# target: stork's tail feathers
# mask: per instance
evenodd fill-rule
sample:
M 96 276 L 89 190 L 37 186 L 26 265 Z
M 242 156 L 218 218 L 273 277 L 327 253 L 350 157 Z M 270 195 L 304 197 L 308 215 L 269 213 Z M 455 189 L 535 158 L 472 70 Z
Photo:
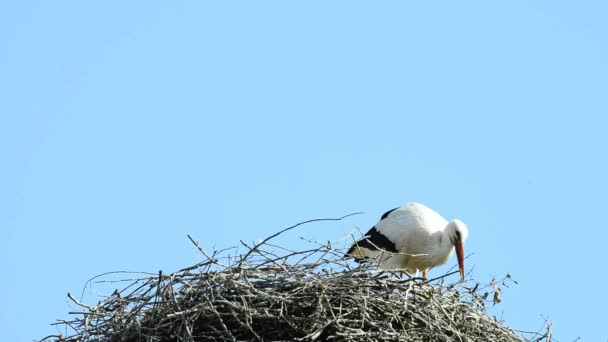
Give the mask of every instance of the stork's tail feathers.
M 354 258 L 356 262 L 361 263 L 366 262 L 377 257 L 385 252 L 398 253 L 395 244 L 383 234 L 378 231 L 375 226 L 367 232 L 363 239 L 356 242 L 348 251 L 345 256 Z
M 353 258 L 355 262 L 360 263 L 364 263 L 370 260 L 370 256 L 367 249 L 359 246 L 356 242 L 354 245 L 349 248 L 349 250 L 345 253 L 344 258 L 346 259 Z

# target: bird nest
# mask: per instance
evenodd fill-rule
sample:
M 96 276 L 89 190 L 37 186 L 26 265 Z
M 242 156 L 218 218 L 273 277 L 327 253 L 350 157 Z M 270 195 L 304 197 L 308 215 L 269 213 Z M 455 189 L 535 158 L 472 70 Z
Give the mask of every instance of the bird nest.
M 204 261 L 171 274 L 158 274 L 132 279 L 94 306 L 84 304 L 68 294 L 79 309 L 71 313 L 71 318 L 54 323 L 66 328 L 66 334 L 50 336 L 42 339 L 67 342 L 104 341 L 279 341 L 346 340 L 369 341 L 525 341 L 530 340 L 512 330 L 487 312 L 486 306 L 499 300 L 501 282 L 494 282 L 490 285 L 469 287 L 450 274 L 425 282 L 418 278 L 403 279 L 397 275 L 378 271 L 375 265 L 354 266 L 342 257 L 344 252 L 334 244 L 313 244 L 309 250 L 293 251 L 268 242 L 292 226 L 254 245 L 243 244 L 246 252 L 238 255 L 233 249 L 207 253 L 191 238 L 204 257 Z M 533 339 L 548 338 L 539 334 Z

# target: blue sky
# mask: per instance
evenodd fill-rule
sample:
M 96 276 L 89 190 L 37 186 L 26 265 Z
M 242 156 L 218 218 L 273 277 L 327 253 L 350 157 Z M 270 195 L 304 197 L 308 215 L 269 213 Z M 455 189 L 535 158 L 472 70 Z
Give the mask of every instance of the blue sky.
M 2 3 L 0 13 L 0 156 L 0 225 L 3 237 L 0 319 L 6 341 L 28 341 L 59 332 L 48 324 L 71 311 L 65 292 L 80 293 L 87 279 L 103 272 L 119 270 L 171 272 L 201 260 L 185 235 L 190 232 L 206 248 L 222 248 L 262 238 L 284 227 L 310 218 L 338 217 L 358 210 L 366 213 L 343 222 L 308 225 L 282 240 L 291 247 L 301 246 L 300 236 L 322 240 L 338 240 L 357 226 L 368 230 L 384 211 L 413 201 L 425 203 L 449 219 L 458 217 L 468 224 L 471 233 L 466 246 L 473 278 L 481 282 L 510 273 L 520 284 L 507 290 L 494 312 L 515 329 L 539 330 L 546 319 L 554 323 L 554 334 L 560 341 L 608 339 L 603 325 L 607 306 L 605 265 L 607 165 L 608 28 L 605 2 L 584 1 L 346 2 L 183 2 L 171 5 L 147 2 L 26 2 Z M 430 272 L 439 275 L 456 262 L 454 258 L 447 266 Z

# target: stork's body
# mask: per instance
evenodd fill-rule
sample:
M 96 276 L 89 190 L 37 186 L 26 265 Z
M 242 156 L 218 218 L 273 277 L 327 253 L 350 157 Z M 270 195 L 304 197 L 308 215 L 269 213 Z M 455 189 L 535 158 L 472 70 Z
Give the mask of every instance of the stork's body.
M 464 242 L 469 234 L 466 225 L 458 220 L 447 221 L 433 210 L 421 204 L 411 203 L 405 206 L 388 211 L 372 229 L 366 233 L 365 237 L 353 245 L 346 254 L 347 257 L 352 257 L 359 262 L 370 260 L 378 260 L 382 269 L 405 272 L 411 275 L 417 271 L 421 271 L 425 280 L 429 269 L 446 263 L 456 249 L 462 279 L 464 279 Z

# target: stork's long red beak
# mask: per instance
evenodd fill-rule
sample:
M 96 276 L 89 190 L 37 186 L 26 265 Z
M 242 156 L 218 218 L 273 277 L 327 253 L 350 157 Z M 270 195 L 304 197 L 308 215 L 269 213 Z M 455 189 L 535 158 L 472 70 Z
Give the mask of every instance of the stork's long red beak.
M 459 268 L 461 277 L 461 281 L 464 281 L 464 276 L 465 272 L 464 265 L 464 247 L 462 241 L 459 241 L 455 243 L 455 248 L 458 260 Z

